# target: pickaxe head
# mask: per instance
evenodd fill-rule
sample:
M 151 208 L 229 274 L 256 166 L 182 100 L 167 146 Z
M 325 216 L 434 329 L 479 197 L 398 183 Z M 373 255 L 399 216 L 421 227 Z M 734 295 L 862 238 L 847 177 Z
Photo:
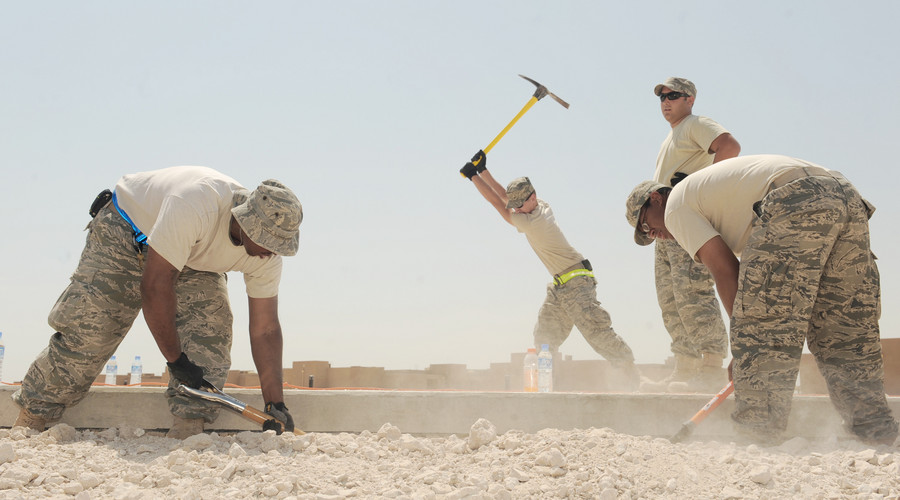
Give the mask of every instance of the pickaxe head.
M 519 76 L 535 85 L 537 88 L 533 96 L 538 100 L 539 100 L 548 95 L 568 110 L 569 104 L 552 93 L 543 85 L 530 78 L 523 75 L 519 74 Z

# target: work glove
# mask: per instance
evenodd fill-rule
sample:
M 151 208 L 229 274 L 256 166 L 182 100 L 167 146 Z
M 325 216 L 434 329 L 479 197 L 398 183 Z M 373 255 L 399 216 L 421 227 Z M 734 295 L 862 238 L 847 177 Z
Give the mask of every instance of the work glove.
M 174 362 L 166 362 L 172 376 L 186 386 L 196 389 L 206 386 L 211 386 L 204 378 L 204 373 L 202 368 L 190 361 L 183 351 L 179 358 Z
M 483 150 L 479 150 L 472 158 L 471 163 L 475 165 L 476 169 L 479 174 L 486 170 L 486 155 Z
M 681 181 L 685 179 L 686 178 L 688 174 L 687 174 L 680 172 L 676 172 L 670 180 L 670 185 L 673 187 Z
M 281 426 L 277 424 L 280 422 L 284 427 L 283 431 L 294 432 L 294 423 L 292 417 L 284 403 L 282 402 L 275 403 L 267 402 L 265 405 L 265 413 L 275 418 L 263 423 L 262 430 L 275 430 L 277 435 L 282 433 Z
M 471 181 L 474 176 L 477 175 L 478 171 L 474 164 L 471 162 L 467 162 L 460 170 L 461 175 L 462 175 Z

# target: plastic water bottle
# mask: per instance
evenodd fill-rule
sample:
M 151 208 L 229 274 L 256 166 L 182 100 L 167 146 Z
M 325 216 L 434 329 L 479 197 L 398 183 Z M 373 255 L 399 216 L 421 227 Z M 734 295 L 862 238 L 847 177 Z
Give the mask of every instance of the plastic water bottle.
M 0 381 L 2 381 L 2 372 L 3 364 L 5 353 L 5 347 L 2 340 L 2 332 L 0 332 Z
M 524 392 L 538 392 L 538 359 L 535 348 L 529 348 L 527 353 L 524 358 L 523 368 L 524 384 Z
M 141 384 L 142 376 L 142 363 L 140 355 L 136 355 L 133 362 L 132 367 L 131 365 L 130 385 L 137 385 Z
M 553 359 L 548 344 L 542 344 L 541 351 L 538 355 L 538 392 L 552 392 L 553 389 L 552 370 Z
M 108 385 L 116 385 L 117 369 L 117 364 L 115 355 L 112 355 L 106 366 L 106 374 L 105 383 Z

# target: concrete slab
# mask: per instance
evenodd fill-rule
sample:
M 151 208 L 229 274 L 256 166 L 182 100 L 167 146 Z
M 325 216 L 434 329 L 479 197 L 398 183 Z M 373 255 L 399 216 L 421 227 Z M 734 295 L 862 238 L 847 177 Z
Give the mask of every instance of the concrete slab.
M 396 425 L 405 433 L 421 435 L 467 434 L 472 424 L 481 417 L 490 420 L 501 434 L 512 429 L 533 432 L 546 428 L 570 429 L 607 427 L 621 433 L 665 437 L 672 435 L 710 399 L 709 395 L 589 393 L 575 392 L 541 394 L 516 392 L 333 390 L 285 390 L 286 402 L 301 430 L 316 432 L 347 432 L 376 431 L 385 423 Z M 161 388 L 94 387 L 82 403 L 68 410 L 62 421 L 80 429 L 103 429 L 127 424 L 149 430 L 166 430 L 172 421 Z M 795 396 L 788 432 L 788 436 L 800 436 L 808 438 L 846 437 L 837 414 L 826 396 Z M 729 415 L 733 409 L 733 399 L 729 398 L 695 430 L 694 437 L 702 439 L 727 439 L 732 434 Z M 207 430 L 223 432 L 260 429 L 257 425 L 224 408 L 220 416 Z M 10 427 L 18 414 L 18 408 L 9 397 L 16 387 L 0 387 L 0 426 Z M 263 407 L 260 391 L 250 389 L 228 389 L 229 394 L 257 408 Z M 900 397 L 888 397 L 895 415 L 900 415 Z

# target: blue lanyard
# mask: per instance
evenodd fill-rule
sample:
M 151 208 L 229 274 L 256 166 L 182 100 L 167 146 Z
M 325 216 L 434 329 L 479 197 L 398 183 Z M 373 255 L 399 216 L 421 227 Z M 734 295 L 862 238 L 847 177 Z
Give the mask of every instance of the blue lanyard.
M 112 196 L 112 201 L 115 207 L 118 212 L 123 218 L 129 224 L 133 230 L 134 235 L 134 239 L 137 244 L 146 244 L 147 236 L 142 233 L 137 227 L 127 214 L 120 208 L 117 201 L 117 196 L 114 190 Z

